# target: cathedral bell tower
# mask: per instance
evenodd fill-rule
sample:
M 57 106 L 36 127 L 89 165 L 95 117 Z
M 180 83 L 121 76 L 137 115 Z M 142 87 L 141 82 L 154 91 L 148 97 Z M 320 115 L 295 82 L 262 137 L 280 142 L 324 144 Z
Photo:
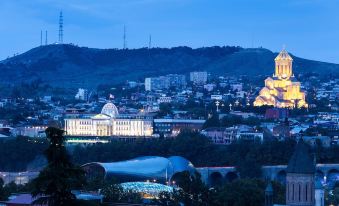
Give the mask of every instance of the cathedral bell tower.
M 273 75 L 279 79 L 289 80 L 292 75 L 293 75 L 292 68 L 292 63 L 293 59 L 291 57 L 286 51 L 284 48 L 275 59 L 275 75 Z

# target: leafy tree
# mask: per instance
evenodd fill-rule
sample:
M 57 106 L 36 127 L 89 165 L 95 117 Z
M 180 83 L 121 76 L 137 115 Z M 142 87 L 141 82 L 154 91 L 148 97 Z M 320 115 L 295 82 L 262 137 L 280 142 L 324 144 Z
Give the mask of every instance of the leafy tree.
M 243 118 L 241 116 L 235 115 L 228 115 L 224 117 L 223 116 L 222 122 L 222 126 L 229 127 L 239 124 L 242 124 L 243 122 Z
M 241 178 L 260 178 L 262 174 L 261 167 L 261 165 L 256 162 L 255 158 L 248 156 L 246 156 L 245 159 L 239 161 L 236 167 L 237 170 L 240 174 Z
M 112 202 L 116 203 L 118 202 L 137 203 L 142 203 L 142 198 L 140 194 L 131 190 L 130 191 L 126 191 L 120 186 L 122 185 L 117 184 L 115 180 L 113 179 L 106 179 L 108 180 L 104 180 L 102 185 L 101 188 L 101 194 L 104 195 L 104 200 L 107 202 Z
M 172 114 L 172 108 L 171 104 L 167 103 L 161 103 L 159 106 L 159 110 L 160 110 L 158 114 L 160 115 L 158 116 L 165 116 L 171 114 Z
M 76 197 L 70 190 L 80 188 L 84 183 L 84 172 L 78 167 L 73 165 L 67 152 L 64 143 L 64 136 L 63 138 L 64 131 L 56 128 L 51 127 L 46 129 L 46 134 L 49 141 L 49 146 L 45 152 L 46 157 L 49 164 L 42 170 L 37 178 L 33 180 L 33 187 L 32 196 L 39 198 L 35 201 L 38 203 L 42 203 L 47 204 L 50 206 L 61 206 L 76 205 L 75 201 Z
M 9 193 L 7 192 L 6 191 L 4 187 L 4 183 L 3 179 L 0 178 L 0 200 L 4 201 L 8 199 Z
M 227 184 L 218 192 L 217 196 L 216 205 L 225 206 L 262 206 L 264 202 L 264 189 L 265 185 L 263 181 L 258 180 L 254 179 L 241 179 Z
M 103 188 L 106 182 L 101 178 L 103 177 L 96 177 L 92 178 L 87 178 L 86 185 L 84 187 L 85 190 L 90 191 L 98 191 L 98 190 Z
M 207 186 L 202 182 L 200 174 L 196 172 L 196 173 L 192 175 L 188 172 L 187 171 L 179 173 L 178 173 L 171 179 L 175 179 L 176 185 L 180 188 L 179 195 L 179 199 L 183 204 L 188 206 L 193 205 L 191 206 L 208 205 L 211 201 L 210 194 Z
M 286 190 L 285 185 L 284 185 L 279 182 L 275 181 L 272 182 L 273 192 L 273 202 L 276 204 L 282 204 L 282 205 L 286 203 Z
M 101 193 L 103 196 L 104 194 L 104 200 L 108 202 L 119 202 L 123 200 L 124 193 L 123 188 L 119 185 L 114 182 L 116 181 L 110 180 L 109 181 L 105 181 L 102 188 Z
M 203 126 L 203 128 L 215 127 L 219 127 L 221 126 L 219 118 L 217 113 L 214 113 L 211 117 L 206 120 Z
M 325 204 L 328 205 L 338 205 L 339 203 L 339 187 L 336 187 L 332 190 L 326 190 L 325 193 Z
M 0 170 L 4 171 L 8 171 L 15 172 L 26 170 L 27 165 L 31 162 L 47 148 L 47 142 L 39 140 L 36 142 L 29 138 L 23 137 L 18 137 L 14 139 L 0 141 Z
M 155 200 L 156 204 L 163 206 L 179 206 L 180 204 L 180 198 L 182 195 L 182 191 L 178 190 L 174 190 L 171 194 L 171 192 L 160 192 L 158 196 L 158 199 Z

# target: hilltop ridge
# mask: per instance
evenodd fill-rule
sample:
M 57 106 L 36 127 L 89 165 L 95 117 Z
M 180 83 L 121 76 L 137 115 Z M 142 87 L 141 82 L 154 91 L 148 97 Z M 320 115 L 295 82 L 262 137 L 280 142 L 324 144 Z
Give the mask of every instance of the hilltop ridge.
M 248 49 L 239 47 L 227 46 L 204 47 L 195 49 L 187 47 L 159 48 L 120 49 L 100 49 L 74 46 L 69 44 L 54 44 L 34 48 L 24 53 L 4 60 L 0 62 L 0 82 L 14 84 L 22 82 L 27 82 L 39 79 L 51 85 L 62 87 L 70 87 L 75 88 L 82 85 L 91 86 L 96 86 L 102 84 L 112 84 L 122 82 L 128 80 L 142 80 L 146 77 L 163 75 L 171 73 L 187 74 L 191 71 L 200 70 L 208 71 L 215 74 L 226 75 L 228 74 L 235 75 L 245 74 L 250 75 L 271 75 L 274 68 L 274 59 L 277 54 L 267 49 L 261 48 L 256 48 Z M 304 59 L 291 55 L 294 59 L 294 73 L 299 73 L 306 72 L 339 73 L 339 64 L 334 64 Z

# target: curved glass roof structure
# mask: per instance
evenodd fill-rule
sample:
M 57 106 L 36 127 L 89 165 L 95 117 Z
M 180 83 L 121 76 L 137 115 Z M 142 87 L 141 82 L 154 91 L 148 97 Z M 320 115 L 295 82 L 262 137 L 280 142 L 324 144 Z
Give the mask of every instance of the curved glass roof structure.
M 195 170 L 193 164 L 186 159 L 182 157 L 178 156 L 173 156 L 168 158 L 156 156 L 145 156 L 125 161 L 108 163 L 103 163 L 95 162 L 86 164 L 81 167 L 87 172 L 88 177 L 100 176 L 103 178 L 115 177 L 119 182 L 144 181 L 151 180 L 155 180 L 159 182 L 163 182 L 170 181 L 174 174 L 179 172 L 188 171 L 193 174 Z
M 112 118 L 116 118 L 119 114 L 117 107 L 111 102 L 108 102 L 108 103 L 104 105 L 101 111 L 102 112 L 100 113 L 108 116 Z
M 123 190 L 128 191 L 134 191 L 132 192 L 147 194 L 143 196 L 147 196 L 151 198 L 158 197 L 161 192 L 165 192 L 172 193 L 174 189 L 173 187 L 161 184 L 149 182 L 126 182 L 128 183 L 124 183 L 120 184 L 123 189 Z

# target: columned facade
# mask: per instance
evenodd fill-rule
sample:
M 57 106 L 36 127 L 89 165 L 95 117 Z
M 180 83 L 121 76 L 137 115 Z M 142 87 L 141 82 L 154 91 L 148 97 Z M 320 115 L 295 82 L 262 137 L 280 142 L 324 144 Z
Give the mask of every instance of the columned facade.
M 90 117 L 79 118 L 69 119 L 65 119 L 65 130 L 69 136 L 134 136 L 152 136 L 153 132 L 153 119 L 143 116 L 123 116 L 119 115 L 118 111 L 113 103 L 107 103 L 103 108 L 101 113 Z

